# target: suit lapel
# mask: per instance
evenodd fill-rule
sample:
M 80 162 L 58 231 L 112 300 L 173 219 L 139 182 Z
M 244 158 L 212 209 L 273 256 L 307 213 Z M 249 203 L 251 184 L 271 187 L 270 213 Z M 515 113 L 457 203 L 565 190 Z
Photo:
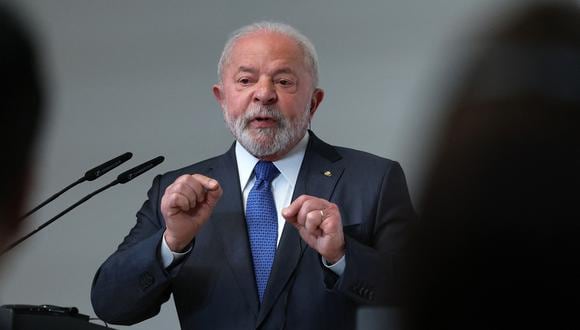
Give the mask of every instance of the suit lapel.
M 317 138 L 310 130 L 310 140 L 301 167 L 292 198 L 294 200 L 301 195 L 305 194 L 329 200 L 336 185 L 344 170 L 339 161 L 341 157 L 334 148 Z M 287 289 L 287 285 L 301 258 L 307 245 L 300 237 L 297 230 L 291 225 L 287 223 L 284 228 L 277 251 L 269 281 L 258 316 L 257 327 L 263 322 L 282 292 Z
M 219 181 L 223 189 L 223 194 L 213 213 L 211 221 L 216 226 L 223 243 L 225 257 L 235 277 L 252 314 L 256 317 L 259 309 L 259 301 L 255 282 L 251 255 L 243 210 L 243 204 L 240 187 L 239 178 L 235 156 L 234 146 L 222 157 L 219 156 L 217 166 L 211 169 L 211 175 Z

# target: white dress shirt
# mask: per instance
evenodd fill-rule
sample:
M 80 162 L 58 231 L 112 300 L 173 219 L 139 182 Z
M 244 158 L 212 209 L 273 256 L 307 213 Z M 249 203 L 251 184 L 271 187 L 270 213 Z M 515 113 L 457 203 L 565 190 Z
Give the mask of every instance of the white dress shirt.
M 279 243 L 286 221 L 281 213 L 282 209 L 290 205 L 293 194 L 300 169 L 305 153 L 309 138 L 309 134 L 306 134 L 293 149 L 283 158 L 273 162 L 280 173 L 272 182 L 272 191 L 276 207 L 278 219 L 278 229 L 277 244 Z M 239 142 L 236 142 L 235 151 L 240 182 L 240 186 L 243 198 L 244 214 L 249 193 L 255 182 L 254 168 L 259 159 L 250 154 Z M 175 261 L 180 259 L 187 254 L 190 250 L 183 253 L 177 253 L 170 250 L 164 238 L 163 238 L 160 251 L 164 267 L 167 267 Z M 342 275 L 346 264 L 344 255 L 340 260 L 330 266 L 322 257 L 323 265 L 328 268 L 338 275 Z

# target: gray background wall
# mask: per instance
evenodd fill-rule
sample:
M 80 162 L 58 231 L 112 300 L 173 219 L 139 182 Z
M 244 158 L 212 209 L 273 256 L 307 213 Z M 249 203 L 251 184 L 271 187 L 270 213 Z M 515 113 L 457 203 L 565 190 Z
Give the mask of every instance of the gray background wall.
M 453 81 L 461 53 L 475 46 L 461 38 L 489 13 L 500 0 L 475 0 L 277 1 L 81 0 L 19 0 L 37 31 L 43 48 L 51 98 L 50 115 L 45 125 L 36 165 L 36 179 L 30 207 L 79 177 L 89 168 L 126 151 L 135 153 L 130 163 L 99 180 L 74 189 L 29 220 L 24 232 L 31 230 L 89 192 L 109 182 L 121 171 L 160 154 L 167 157 L 163 164 L 127 185 L 119 186 L 89 201 L 4 257 L 0 278 L 0 304 L 52 304 L 78 307 L 82 313 L 94 316 L 89 297 L 92 278 L 98 266 L 116 247 L 135 222 L 134 214 L 142 203 L 154 175 L 224 152 L 232 141 L 210 89 L 216 78 L 216 64 L 227 34 L 243 24 L 262 19 L 280 20 L 294 25 L 312 39 L 318 49 L 321 65 L 321 85 L 326 91 L 326 97 L 312 124 L 314 131 L 327 141 L 364 150 L 400 161 L 406 172 L 412 196 L 415 202 L 420 191 L 422 172 L 438 116 L 437 105 L 448 81 Z M 168 302 L 157 317 L 132 327 L 136 329 L 175 329 L 179 327 L 173 303 Z

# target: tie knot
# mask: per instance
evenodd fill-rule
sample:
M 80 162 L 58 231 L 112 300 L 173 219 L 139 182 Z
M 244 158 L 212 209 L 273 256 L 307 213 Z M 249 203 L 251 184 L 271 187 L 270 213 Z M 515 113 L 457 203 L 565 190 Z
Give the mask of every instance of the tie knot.
M 255 165 L 254 170 L 256 176 L 256 180 L 260 180 L 270 182 L 280 173 L 278 169 L 276 167 L 272 162 L 264 161 L 260 161 Z

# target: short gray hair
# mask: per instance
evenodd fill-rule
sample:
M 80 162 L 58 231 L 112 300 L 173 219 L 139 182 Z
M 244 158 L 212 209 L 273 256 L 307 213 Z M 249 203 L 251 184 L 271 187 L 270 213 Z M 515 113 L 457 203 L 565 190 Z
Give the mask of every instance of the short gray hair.
M 305 55 L 305 61 L 311 72 L 313 80 L 313 86 L 318 87 L 318 58 L 317 53 L 313 44 L 309 39 L 295 28 L 287 24 L 278 22 L 263 21 L 261 22 L 256 22 L 242 27 L 234 31 L 230 36 L 225 45 L 218 63 L 218 76 L 219 82 L 222 82 L 222 77 L 224 66 L 230 61 L 231 51 L 236 41 L 243 37 L 259 31 L 271 32 L 278 33 L 291 38 L 296 41 L 303 51 Z

